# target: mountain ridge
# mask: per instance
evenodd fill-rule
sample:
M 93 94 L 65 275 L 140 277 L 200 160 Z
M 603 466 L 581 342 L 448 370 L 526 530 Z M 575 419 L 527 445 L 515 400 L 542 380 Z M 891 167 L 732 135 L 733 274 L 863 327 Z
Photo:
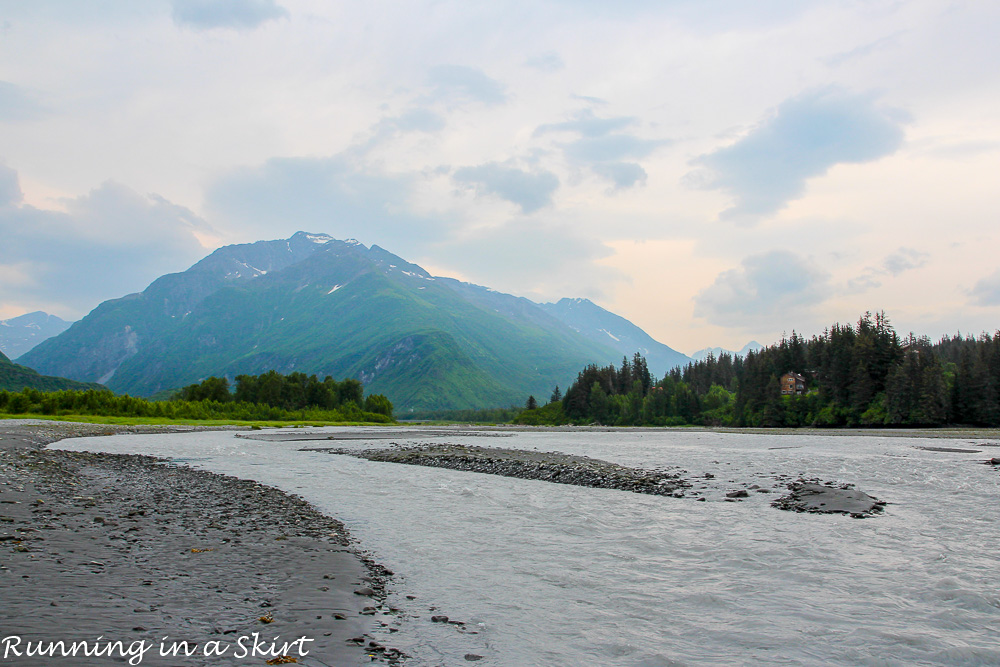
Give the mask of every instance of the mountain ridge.
M 584 336 L 611 346 L 618 350 L 625 356 L 631 357 L 635 352 L 639 352 L 646 360 L 649 368 L 653 375 L 662 376 L 671 369 L 692 362 L 691 358 L 654 339 L 643 330 L 628 320 L 597 305 L 585 298 L 562 298 L 558 302 L 539 304 L 547 311 Z
M 326 235 L 300 232 L 287 239 L 221 247 L 186 271 L 159 277 L 143 292 L 104 302 L 62 334 L 43 342 L 23 360 L 41 371 L 83 380 L 102 380 L 115 391 L 149 395 L 195 382 L 209 375 L 257 374 L 273 369 L 283 373 L 295 371 L 361 379 L 369 392 L 386 394 L 402 414 L 408 409 L 491 407 L 521 403 L 528 394 L 547 395 L 556 384 L 566 386 L 584 365 L 620 361 L 622 350 L 574 330 L 549 309 L 530 300 L 445 277 L 438 277 L 376 245 L 369 247 L 352 240 L 340 241 Z M 587 310 L 617 317 L 591 303 Z
M 757 352 L 763 349 L 762 345 L 756 341 L 749 341 L 740 351 L 734 351 L 718 347 L 710 347 L 699 350 L 689 355 L 692 360 L 697 361 L 701 361 L 707 358 L 711 354 L 717 358 L 724 353 L 733 356 L 737 356 L 745 358 L 750 351 Z
M 72 323 L 64 320 L 54 315 L 40 311 L 36 311 L 0 321 L 0 350 L 8 359 L 15 360 L 41 342 L 66 330 Z

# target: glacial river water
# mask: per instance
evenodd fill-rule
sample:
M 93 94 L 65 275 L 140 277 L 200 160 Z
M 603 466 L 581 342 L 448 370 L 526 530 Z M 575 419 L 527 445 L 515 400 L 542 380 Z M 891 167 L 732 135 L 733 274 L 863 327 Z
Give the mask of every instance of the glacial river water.
M 121 436 L 67 440 L 56 445 L 63 448 L 163 456 L 202 469 L 258 480 L 301 496 L 346 523 L 359 544 L 396 573 L 389 602 L 403 611 L 376 638 L 413 655 L 415 665 L 467 665 L 466 653 L 484 656 L 478 665 L 546 666 L 803 665 L 1000 665 L 1000 470 L 980 463 L 1000 454 L 998 440 L 814 435 L 766 435 L 675 430 L 593 431 L 479 431 L 468 429 L 282 429 L 282 433 L 318 437 L 372 434 L 380 439 L 267 442 L 236 437 L 232 432 Z M 708 502 L 650 496 L 432 468 L 383 463 L 301 448 L 385 446 L 389 443 L 444 442 L 579 454 L 633 466 L 683 469 Z M 867 519 L 785 512 L 769 507 L 791 476 L 851 483 L 888 503 L 885 514 Z M 725 502 L 725 492 L 756 485 L 766 490 L 739 502 Z M 431 613 L 465 621 L 466 627 L 430 623 Z M 929 450 L 922 447 L 979 450 L 975 453 Z

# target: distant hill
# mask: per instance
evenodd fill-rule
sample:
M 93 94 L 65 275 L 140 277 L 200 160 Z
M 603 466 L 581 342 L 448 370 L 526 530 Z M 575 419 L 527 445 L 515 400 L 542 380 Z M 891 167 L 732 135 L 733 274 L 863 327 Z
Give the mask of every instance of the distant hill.
M 5 320 L 0 320 L 0 351 L 10 359 L 16 359 L 41 342 L 66 330 L 71 323 L 41 311 L 37 311 Z
M 587 299 L 577 298 L 563 298 L 557 302 L 541 304 L 542 308 L 585 337 L 600 344 L 610 346 L 619 352 L 621 356 L 632 357 L 637 351 L 646 358 L 649 369 L 654 376 L 661 377 L 674 367 L 685 365 L 690 362 L 691 358 L 655 340 L 639 327 L 622 317 L 603 309 Z
M 20 391 L 26 387 L 37 389 L 42 391 L 104 389 L 106 388 L 97 384 L 79 382 L 60 377 L 44 376 L 32 369 L 12 362 L 6 355 L 0 352 L 0 390 Z
M 727 350 L 721 347 L 705 348 L 691 354 L 691 359 L 698 361 L 704 360 L 711 354 L 717 359 L 723 352 L 734 356 L 746 357 L 747 353 L 751 351 L 757 352 L 764 348 L 762 345 L 755 341 L 751 341 L 738 351 Z
M 407 410 L 492 407 L 523 403 L 528 394 L 547 397 L 557 383 L 565 388 L 586 364 L 619 362 L 622 356 L 621 341 L 603 341 L 565 323 L 559 310 L 480 286 L 436 276 L 379 247 L 300 232 L 288 239 L 222 247 L 184 272 L 160 277 L 142 292 L 105 302 L 62 334 L 37 346 L 20 360 L 44 372 L 105 383 L 114 390 L 144 396 L 190 384 L 210 375 L 258 374 L 273 369 L 285 374 L 294 371 L 360 379 L 368 392 L 386 394 L 402 416 Z M 660 345 L 625 320 L 615 322 L 615 331 L 626 332 L 652 351 Z M 616 317 L 591 304 L 583 313 Z

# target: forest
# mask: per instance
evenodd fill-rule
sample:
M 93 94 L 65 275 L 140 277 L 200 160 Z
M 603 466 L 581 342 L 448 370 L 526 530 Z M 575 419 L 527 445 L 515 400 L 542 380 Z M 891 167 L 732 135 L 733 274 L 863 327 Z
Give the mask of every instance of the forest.
M 165 419 L 261 421 L 343 421 L 392 423 L 393 404 L 383 395 L 373 394 L 363 397 L 363 384 L 353 379 L 337 381 L 328 376 L 323 380 L 300 373 L 285 375 L 271 371 L 258 376 L 237 375 L 235 391 L 231 392 L 227 378 L 210 377 L 199 383 L 186 386 L 168 400 L 156 401 L 125 395 L 117 395 L 109 390 L 72 390 L 45 392 L 27 387 L 20 392 L 0 391 L 0 414 L 84 415 Z
M 526 424 L 593 423 L 608 425 L 681 425 L 690 424 L 743 427 L 909 427 L 954 424 L 1000 426 L 1000 333 L 972 336 L 957 334 L 933 343 L 927 337 L 899 336 L 884 313 L 865 313 L 855 325 L 835 324 L 809 340 L 793 332 L 778 343 L 743 357 L 724 354 L 674 369 L 658 380 L 652 378 L 641 355 L 623 359 L 621 366 L 587 366 L 559 399 L 554 394 L 547 404 L 524 410 L 515 421 Z M 799 388 L 784 391 L 780 379 L 788 374 L 799 382 Z

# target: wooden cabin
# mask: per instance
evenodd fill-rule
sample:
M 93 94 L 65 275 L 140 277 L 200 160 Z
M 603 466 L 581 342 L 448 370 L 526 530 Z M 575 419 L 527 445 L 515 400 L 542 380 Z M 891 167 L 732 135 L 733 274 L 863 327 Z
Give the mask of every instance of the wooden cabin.
M 806 378 L 802 375 L 797 373 L 789 372 L 783 375 L 780 380 L 781 391 L 782 395 L 804 395 L 806 392 Z

